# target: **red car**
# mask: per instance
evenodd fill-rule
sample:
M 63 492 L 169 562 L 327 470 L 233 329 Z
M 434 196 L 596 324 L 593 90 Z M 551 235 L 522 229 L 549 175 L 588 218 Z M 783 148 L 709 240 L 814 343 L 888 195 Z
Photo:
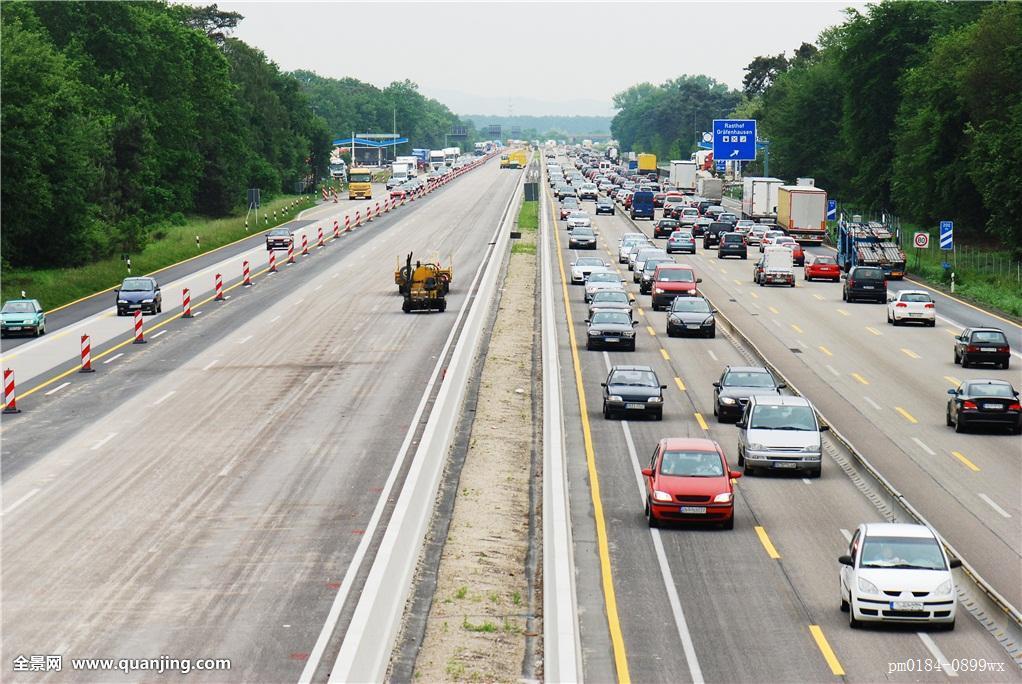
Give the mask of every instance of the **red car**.
M 740 477 L 742 473 L 730 469 L 720 445 L 713 440 L 698 438 L 667 438 L 660 440 L 648 467 L 642 470 L 646 491 L 645 513 L 650 527 L 657 527 L 666 522 L 703 522 L 719 524 L 726 529 L 734 529 L 734 497 L 732 480 Z
M 674 298 L 680 296 L 698 296 L 697 284 L 701 282 L 701 278 L 696 278 L 693 267 L 683 264 L 666 263 L 658 266 L 655 270 L 651 287 L 651 307 L 655 310 L 669 307 Z
M 818 255 L 806 263 L 804 273 L 805 280 L 810 281 L 818 278 L 830 280 L 837 283 L 840 280 L 841 270 L 834 257 L 827 255 Z

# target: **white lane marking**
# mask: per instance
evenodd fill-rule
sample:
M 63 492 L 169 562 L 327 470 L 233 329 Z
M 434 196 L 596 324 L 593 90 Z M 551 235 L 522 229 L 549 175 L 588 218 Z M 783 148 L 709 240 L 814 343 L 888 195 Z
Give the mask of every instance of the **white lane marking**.
M 6 515 L 10 513 L 30 498 L 39 492 L 40 488 L 34 488 L 16 501 L 7 508 L 2 511 L 1 515 Z
M 878 410 L 882 410 L 882 407 L 869 397 L 867 396 L 863 396 L 863 399 L 868 403 L 875 409 Z
M 107 436 L 92 446 L 90 450 L 94 451 L 99 449 L 115 437 L 118 433 L 114 432 L 107 435 Z
M 49 396 L 63 389 L 71 384 L 70 382 L 64 382 L 56 387 L 44 393 L 45 396 Z
M 957 677 L 958 674 L 946 657 L 941 651 L 931 637 L 926 632 L 917 632 L 918 636 L 929 651 L 941 665 L 941 669 L 948 677 Z
M 151 336 L 151 339 L 154 339 L 168 332 L 167 330 L 161 330 Z
M 273 323 L 275 322 L 281 318 L 281 315 L 277 315 L 268 322 Z
M 124 355 L 124 353 L 119 353 L 104 361 L 104 365 L 109 364 L 116 360 Z
M 168 399 L 176 393 L 176 391 L 172 390 L 165 394 L 150 406 L 154 407 L 159 405 Z
M 919 439 L 915 437 L 912 437 L 912 440 L 924 451 L 931 456 L 935 456 L 936 455 L 934 451 Z
M 702 684 L 704 681 L 692 639 L 684 614 L 670 567 L 663 546 L 659 529 L 650 528 L 653 544 L 678 633 L 681 640 L 692 680 L 694 684 Z M 645 500 L 645 487 L 637 453 L 627 421 L 620 421 L 630 455 L 641 501 Z
M 214 359 L 201 369 L 204 371 L 208 370 L 218 363 L 218 359 Z
M 850 531 L 844 528 L 840 528 L 840 532 L 847 542 L 851 542 L 852 535 Z
M 840 373 L 834 368 L 830 365 L 828 363 L 825 367 L 834 375 L 838 377 L 840 377 Z
M 244 344 L 252 338 L 252 334 L 237 341 L 237 344 L 241 345 Z
M 986 495 L 982 493 L 978 493 L 978 496 L 999 514 L 1003 517 L 1007 519 L 1012 517 L 1009 513 L 1002 508 Z
M 716 361 L 720 360 L 718 358 L 713 351 L 708 349 L 707 352 L 711 358 L 715 361 Z

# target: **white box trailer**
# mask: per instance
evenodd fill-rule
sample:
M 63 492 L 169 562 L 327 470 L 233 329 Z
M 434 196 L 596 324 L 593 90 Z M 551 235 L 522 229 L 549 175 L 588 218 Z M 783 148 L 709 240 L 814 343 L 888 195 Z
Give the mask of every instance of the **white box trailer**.
M 775 219 L 777 214 L 777 203 L 778 189 L 784 184 L 781 179 L 770 177 L 745 177 L 743 181 L 743 187 L 742 210 L 744 218 L 758 221 L 762 219 Z
M 669 181 L 678 189 L 684 191 L 694 191 L 696 187 L 696 176 L 697 166 L 694 161 L 678 160 L 670 160 Z

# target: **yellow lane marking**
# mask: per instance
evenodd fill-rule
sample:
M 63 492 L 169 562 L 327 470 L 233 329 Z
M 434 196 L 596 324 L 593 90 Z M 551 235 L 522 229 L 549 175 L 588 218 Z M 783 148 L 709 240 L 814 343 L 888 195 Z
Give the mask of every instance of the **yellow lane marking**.
M 668 353 L 664 348 L 660 348 L 660 352 L 663 358 L 668 361 L 670 360 Z
M 952 455 L 965 465 L 967 467 L 974 472 L 977 472 L 981 469 L 973 463 L 973 462 L 958 451 L 951 451 Z
M 696 419 L 702 430 L 708 431 L 708 426 L 704 419 L 700 413 L 696 412 L 694 415 Z
M 563 302 L 567 319 L 573 366 L 577 389 L 585 452 L 595 519 L 605 605 L 618 682 L 629 684 L 630 678 L 626 652 L 618 614 L 610 557 L 606 524 L 604 516 L 595 456 L 576 338 L 569 301 L 568 289 L 563 260 L 560 256 L 561 244 L 552 201 L 550 207 L 554 227 L 553 231 L 558 249 L 558 263 L 560 271 Z M 546 194 L 550 199 L 549 189 Z
M 875 336 L 881 336 L 882 334 L 881 332 L 872 327 L 868 326 L 867 325 L 865 329 Z
M 683 382 L 680 377 L 675 377 L 674 380 L 680 391 L 684 391 L 687 389 L 686 388 Z
M 842 309 L 838 308 L 839 309 L 836 309 L 840 314 L 847 317 L 848 316 L 850 316 L 850 314 L 846 311 Z
M 779 314 L 779 310 L 776 308 L 772 306 L 768 306 L 768 308 L 771 312 L 775 314 Z
M 768 555 L 772 559 L 780 559 L 781 557 L 777 551 L 765 530 L 762 526 L 756 526 L 754 529 Z
M 754 298 L 758 299 L 759 297 L 757 296 L 759 295 L 754 292 L 750 292 L 749 294 Z
M 791 328 L 796 331 L 796 332 L 801 334 L 805 332 L 796 324 L 791 324 Z
M 917 359 L 921 358 L 920 356 L 911 350 L 906 348 L 901 348 L 900 350 L 908 356 L 912 358 Z
M 844 676 L 845 672 L 823 633 L 821 629 L 818 625 L 809 625 L 810 631 L 820 651 L 832 672 L 835 676 Z
M 647 330 L 650 336 L 656 336 L 656 333 L 652 326 L 647 326 Z
M 817 294 L 814 293 L 813 296 L 815 298 L 818 300 L 823 301 L 824 298 L 821 295 Z
M 851 376 L 859 382 L 864 385 L 870 385 L 869 381 L 864 378 L 863 376 L 858 373 L 851 373 Z
M 895 410 L 899 413 L 908 421 L 913 424 L 918 423 L 917 419 L 901 407 L 896 406 Z
M 960 385 L 961 381 L 956 378 L 952 376 L 943 376 L 945 380 L 946 380 L 952 385 L 956 387 Z
M 828 356 L 833 356 L 832 352 L 826 347 L 822 345 L 818 347 L 820 351 Z

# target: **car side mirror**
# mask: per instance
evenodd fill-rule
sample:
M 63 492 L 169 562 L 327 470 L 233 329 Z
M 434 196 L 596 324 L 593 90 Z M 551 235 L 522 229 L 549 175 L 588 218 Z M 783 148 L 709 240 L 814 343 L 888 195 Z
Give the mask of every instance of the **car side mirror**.
M 650 468 L 644 468 L 640 471 L 642 475 L 648 477 L 653 477 L 653 470 Z
M 843 555 L 838 557 L 839 564 L 845 565 L 851 567 L 853 566 L 853 561 L 851 555 Z
M 949 568 L 952 569 L 959 568 L 962 566 L 962 562 L 960 558 L 953 558 L 949 560 Z
M 741 477 L 743 473 L 741 471 L 731 470 L 729 472 L 729 477 L 732 479 L 737 479 Z

